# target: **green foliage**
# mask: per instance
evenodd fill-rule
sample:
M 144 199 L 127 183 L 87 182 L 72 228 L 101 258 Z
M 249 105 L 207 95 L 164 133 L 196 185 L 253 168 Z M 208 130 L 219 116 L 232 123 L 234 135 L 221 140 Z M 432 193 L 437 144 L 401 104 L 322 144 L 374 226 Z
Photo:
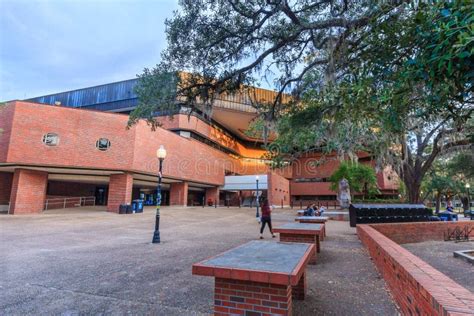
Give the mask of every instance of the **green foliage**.
M 142 76 L 161 72 L 165 73 L 185 71 L 189 74 L 178 88 L 177 95 L 179 99 L 192 109 L 202 110 L 202 104 L 207 111 L 221 93 L 233 93 L 238 92 L 246 94 L 260 114 L 265 113 L 265 120 L 274 120 L 279 117 L 280 112 L 295 104 L 284 95 L 291 92 L 294 102 L 314 83 L 303 79 L 312 72 L 325 73 L 324 68 L 335 63 L 335 59 L 344 58 L 342 52 L 348 40 L 353 41 L 352 34 L 365 33 L 371 20 L 379 16 L 385 16 L 396 10 L 400 6 L 382 2 L 349 0 L 323 1 L 317 3 L 307 0 L 288 1 L 284 0 L 269 1 L 196 0 L 179 2 L 180 7 L 172 18 L 166 21 L 167 47 L 162 53 L 160 63 L 151 71 L 146 69 Z M 269 100 L 259 100 L 254 98 L 252 86 L 257 86 L 266 83 L 273 86 L 279 92 Z M 150 119 L 149 114 L 161 109 L 166 104 L 155 103 L 147 104 L 145 98 L 133 115 L 134 119 L 143 116 Z M 144 84 L 143 89 L 154 89 L 161 83 L 158 77 L 154 76 L 156 79 L 154 84 Z M 146 97 L 154 92 L 143 92 Z
M 180 2 L 180 9 L 167 23 L 168 46 L 158 67 L 143 73 L 138 90 L 140 104 L 131 117 L 131 123 L 144 116 L 153 123 L 154 113 L 175 108 L 173 101 L 209 114 L 215 100 L 223 93 L 244 92 L 261 117 L 253 132 L 269 135 L 275 121 L 278 140 L 268 147 L 276 165 L 284 164 L 305 152 L 320 151 L 324 153 L 336 152 L 340 158 L 354 158 L 359 150 L 367 151 L 377 158 L 378 165 L 392 165 L 405 184 L 409 201 L 418 203 L 421 181 L 438 156 L 457 150 L 472 148 L 474 126 L 471 117 L 474 109 L 473 82 L 474 28 L 473 24 L 474 4 L 471 0 L 401 2 L 381 1 L 271 1 L 194 0 Z M 252 98 L 253 89 L 249 85 L 257 85 L 263 81 L 272 84 L 279 91 L 272 100 L 263 101 Z M 160 76 L 187 70 L 188 76 L 176 76 L 178 84 L 168 93 Z M 284 93 L 291 93 L 293 99 L 284 98 Z
M 376 175 L 374 169 L 370 166 L 358 163 L 348 162 L 347 161 L 341 163 L 337 170 L 333 173 L 329 179 L 331 183 L 330 188 L 333 191 L 337 192 L 338 190 L 339 182 L 344 178 L 348 181 L 350 188 L 352 194 L 356 192 L 361 193 L 368 196 L 373 196 L 379 192 L 377 186 L 377 180 Z
M 436 162 L 423 181 L 422 188 L 425 197 L 440 199 L 443 195 L 448 198 L 451 198 L 456 195 L 464 196 L 466 192 L 465 185 L 466 183 L 470 183 L 474 180 L 473 173 L 473 166 L 474 166 L 472 153 L 460 153 L 448 159 L 443 159 Z
M 464 191 L 464 186 L 462 182 L 448 175 L 438 174 L 434 174 L 427 177 L 427 184 L 425 188 L 427 192 L 439 194 L 443 194 L 447 196 L 453 196 Z
M 275 145 L 281 150 L 275 159 L 282 161 L 309 151 L 320 150 L 327 153 L 334 151 L 341 157 L 349 156 L 355 157 L 357 152 L 362 150 L 370 153 L 377 158 L 379 165 L 391 165 L 405 183 L 409 201 L 418 203 L 421 181 L 437 157 L 458 150 L 472 150 L 474 126 L 471 119 L 474 108 L 472 56 L 474 52 L 473 27 L 474 3 L 465 1 L 441 1 L 434 4 L 420 4 L 420 7 L 402 6 L 398 14 L 373 20 L 370 32 L 361 35 L 359 45 L 347 48 L 348 60 L 334 66 L 338 71 L 338 78 L 322 89 L 317 87 L 306 93 L 301 106 L 287 113 L 278 126 L 279 137 Z M 314 72 L 305 80 L 318 83 L 319 72 Z
M 452 158 L 447 165 L 448 172 L 452 175 L 456 175 L 461 180 L 465 182 L 474 182 L 474 152 L 468 152 L 466 153 L 461 153 Z
M 129 126 L 133 125 L 138 120 L 143 118 L 148 120 L 153 128 L 159 125 L 155 118 L 158 115 L 164 114 L 169 115 L 175 114 L 178 110 L 180 106 L 177 100 L 177 89 L 180 83 L 180 78 L 178 73 L 168 72 L 162 70 L 145 68 L 143 74 L 138 76 L 139 80 L 138 84 L 135 88 L 135 93 L 137 94 L 139 102 L 138 107 L 131 113 L 129 121 Z

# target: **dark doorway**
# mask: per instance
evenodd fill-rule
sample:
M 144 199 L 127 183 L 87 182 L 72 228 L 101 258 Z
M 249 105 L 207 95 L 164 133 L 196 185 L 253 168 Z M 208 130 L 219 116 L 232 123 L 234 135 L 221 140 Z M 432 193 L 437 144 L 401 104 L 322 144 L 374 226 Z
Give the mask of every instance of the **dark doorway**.
M 107 205 L 107 187 L 101 186 L 97 186 L 95 190 L 96 205 Z
M 187 205 L 190 206 L 202 206 L 204 202 L 205 196 L 205 192 L 195 191 L 189 191 L 188 194 L 188 201 Z

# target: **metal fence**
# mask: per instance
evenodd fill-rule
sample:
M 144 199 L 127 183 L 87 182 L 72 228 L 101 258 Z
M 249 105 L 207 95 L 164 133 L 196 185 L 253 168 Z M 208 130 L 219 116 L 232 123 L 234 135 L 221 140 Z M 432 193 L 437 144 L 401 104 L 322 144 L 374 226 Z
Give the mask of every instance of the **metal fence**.
M 45 199 L 44 210 L 53 209 L 70 208 L 74 207 L 89 206 L 95 206 L 95 200 L 96 200 L 95 196 L 88 196 L 84 197 L 56 197 Z

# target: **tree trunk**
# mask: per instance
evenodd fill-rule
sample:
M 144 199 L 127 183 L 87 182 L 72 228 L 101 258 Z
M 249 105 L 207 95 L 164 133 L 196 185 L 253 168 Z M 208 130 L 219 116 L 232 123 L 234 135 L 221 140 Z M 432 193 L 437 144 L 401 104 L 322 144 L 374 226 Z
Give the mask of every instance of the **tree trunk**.
M 464 197 L 462 197 L 461 200 L 463 207 L 463 209 L 464 211 L 469 210 L 468 199 L 468 197 L 466 196 Z
M 420 199 L 421 183 L 418 179 L 414 179 L 410 177 L 405 177 L 402 179 L 406 187 L 408 198 L 408 202 L 411 204 L 416 204 L 421 203 Z
M 401 177 L 406 187 L 408 198 L 408 202 L 411 204 L 417 204 L 421 203 L 420 199 L 421 183 L 425 173 L 422 170 L 421 165 L 412 166 L 408 163 L 404 163 L 403 168 L 402 177 Z
M 439 213 L 440 209 L 441 201 L 441 193 L 439 192 L 437 192 L 436 197 L 436 213 Z

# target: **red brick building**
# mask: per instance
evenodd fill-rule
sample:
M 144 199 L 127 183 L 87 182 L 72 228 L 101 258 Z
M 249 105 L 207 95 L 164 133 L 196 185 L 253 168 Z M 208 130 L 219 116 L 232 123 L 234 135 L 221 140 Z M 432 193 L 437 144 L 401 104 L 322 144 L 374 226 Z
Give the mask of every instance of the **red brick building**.
M 107 206 L 108 211 L 117 212 L 120 204 L 130 203 L 132 199 L 143 198 L 151 204 L 155 201 L 158 165 L 156 150 L 163 144 L 168 153 L 163 166 L 163 204 L 168 205 L 200 205 L 210 203 L 237 205 L 253 203 L 255 193 L 255 175 L 260 177 L 260 189 L 274 205 L 289 205 L 292 200 L 309 199 L 335 199 L 335 192 L 330 191 L 327 179 L 338 165 L 335 159 L 314 169 L 309 162 L 316 157 L 305 157 L 285 170 L 271 171 L 263 157 L 264 152 L 261 142 L 249 138 L 243 133 L 255 113 L 242 96 L 228 97 L 218 101 L 211 120 L 206 119 L 197 114 L 188 116 L 185 110 L 175 114 L 171 120 L 168 116 L 161 116 L 162 127 L 152 131 L 144 121 L 127 130 L 128 113 L 136 104 L 136 97 L 133 93 L 134 79 L 117 83 L 67 92 L 33 99 L 29 101 L 12 101 L 0 109 L 0 205 L 9 205 L 9 214 L 41 213 L 46 208 L 58 207 L 55 201 L 64 201 L 65 197 L 77 197 L 77 203 L 82 203 L 86 197 L 92 197 L 94 203 Z M 396 182 L 385 173 L 379 173 L 379 185 L 384 194 L 396 194 Z M 263 97 L 272 91 L 259 90 Z M 370 157 L 366 156 L 361 160 L 371 163 Z

